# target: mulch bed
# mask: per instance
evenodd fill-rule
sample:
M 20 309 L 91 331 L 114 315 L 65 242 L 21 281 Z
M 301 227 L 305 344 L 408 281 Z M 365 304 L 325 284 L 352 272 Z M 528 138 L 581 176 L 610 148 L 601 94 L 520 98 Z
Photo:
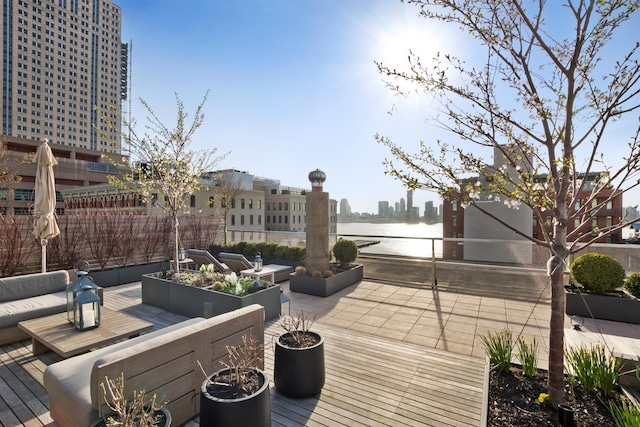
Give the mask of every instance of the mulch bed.
M 558 426 L 558 410 L 550 404 L 546 405 L 538 403 L 539 394 L 547 392 L 547 371 L 540 370 L 534 377 L 525 376 L 519 367 L 513 366 L 509 373 L 492 371 L 490 375 L 488 411 L 488 426 L 497 427 L 523 427 Z M 597 392 L 588 392 L 578 382 L 574 389 L 568 380 L 565 380 L 565 402 L 574 408 L 574 419 L 579 427 L 616 427 L 606 403 L 607 399 Z M 620 400 L 620 395 L 616 393 L 612 399 Z

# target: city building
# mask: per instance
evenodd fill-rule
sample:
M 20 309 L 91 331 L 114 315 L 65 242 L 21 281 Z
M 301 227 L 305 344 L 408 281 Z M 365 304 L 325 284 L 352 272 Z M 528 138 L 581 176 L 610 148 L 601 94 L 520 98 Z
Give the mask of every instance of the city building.
M 90 186 L 99 186 L 107 183 L 109 174 L 126 173 L 126 169 L 119 169 L 110 162 L 108 154 L 105 158 L 99 151 L 73 146 L 51 144 L 52 152 L 58 164 L 53 167 L 56 185 L 57 214 L 65 214 L 65 198 L 63 194 L 65 190 L 74 189 Z M 34 189 L 35 185 L 36 165 L 30 162 L 23 165 L 18 169 L 22 181 L 16 183 L 6 183 L 5 187 L 0 189 L 0 212 L 4 214 L 30 215 L 35 199 Z M 35 140 L 13 137 L 4 137 L 7 146 L 6 157 L 12 163 L 23 161 L 25 155 L 36 152 L 40 142 Z M 99 193 L 94 192 L 82 200 L 73 195 L 74 205 L 77 209 L 105 205 L 116 196 L 120 198 L 122 194 L 112 192 L 107 194 L 103 187 Z M 131 199 L 128 203 L 134 203 Z
M 378 204 L 378 216 L 381 218 L 389 218 L 391 217 L 390 213 L 390 209 L 389 202 L 387 201 L 379 201 Z
M 84 0 L 50 1 L 2 0 L 3 27 L 2 38 L 3 77 L 1 85 L 3 117 L 0 130 L 3 135 L 37 141 L 47 137 L 53 147 L 60 145 L 111 153 L 119 152 L 121 100 L 127 97 L 128 83 L 128 46 L 121 43 L 121 9 L 109 0 L 91 1 Z M 101 114 L 105 115 L 107 123 L 102 120 Z
M 443 258 L 450 259 L 509 262 L 527 264 L 531 263 L 532 247 L 528 240 L 502 225 L 473 206 L 463 208 L 456 200 L 444 200 L 442 207 L 443 217 L 443 238 L 448 239 L 443 242 Z M 580 176 L 585 182 L 570 215 L 580 209 L 590 199 L 590 207 L 596 211 L 588 224 L 582 224 L 582 220 L 578 218 L 568 224 L 568 234 L 579 228 L 581 235 L 587 235 L 591 238 L 597 236 L 598 230 L 616 224 L 624 215 L 622 204 L 622 193 L 612 189 L 599 190 L 599 198 L 591 200 L 592 191 L 600 173 L 591 173 L 587 176 Z M 541 225 L 529 207 L 521 206 L 517 209 L 510 208 L 501 201 L 490 200 L 486 193 L 475 202 L 482 208 L 518 230 L 529 233 L 532 237 L 543 240 L 543 226 L 550 232 L 552 227 L 551 216 Z M 597 238 L 596 243 L 623 243 L 622 232 L 619 230 L 605 237 Z M 494 158 L 494 167 L 499 168 L 504 160 L 496 150 Z M 483 179 L 479 177 L 464 181 L 461 185 Z M 537 178 L 540 183 L 546 182 L 546 176 L 542 175 Z

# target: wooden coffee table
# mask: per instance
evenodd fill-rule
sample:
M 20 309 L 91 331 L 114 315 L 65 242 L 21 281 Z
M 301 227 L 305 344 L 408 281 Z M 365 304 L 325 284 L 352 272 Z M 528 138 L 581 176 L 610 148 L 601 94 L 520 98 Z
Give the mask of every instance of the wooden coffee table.
M 96 328 L 84 331 L 79 331 L 68 321 L 66 312 L 30 320 L 19 322 L 18 327 L 32 337 L 32 353 L 36 355 L 51 350 L 65 358 L 86 352 L 102 345 L 108 344 L 123 338 L 129 338 L 137 336 L 142 332 L 153 329 L 153 324 L 122 313 L 101 307 L 101 324 Z

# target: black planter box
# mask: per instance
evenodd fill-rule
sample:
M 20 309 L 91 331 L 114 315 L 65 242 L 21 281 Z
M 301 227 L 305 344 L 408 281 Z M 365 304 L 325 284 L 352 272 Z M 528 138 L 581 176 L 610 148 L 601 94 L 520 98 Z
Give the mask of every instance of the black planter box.
M 566 299 L 566 314 L 571 315 L 577 315 L 585 318 L 591 318 L 591 314 L 596 319 L 608 320 L 629 323 L 640 324 L 640 302 L 636 299 L 632 297 L 622 297 L 597 294 L 584 293 L 578 293 L 565 289 Z M 587 309 L 587 304 L 591 312 Z
M 280 299 L 281 287 L 276 285 L 242 297 L 222 292 L 218 292 L 207 288 L 200 288 L 186 285 L 149 274 L 142 276 L 142 303 L 154 306 L 170 312 L 189 317 L 201 317 L 208 318 L 253 304 L 261 304 L 265 310 L 265 322 L 281 316 L 281 304 Z
M 327 297 L 358 282 L 362 281 L 363 275 L 363 264 L 356 264 L 351 269 L 337 273 L 333 276 L 326 278 L 317 278 L 307 275 L 299 276 L 294 273 L 290 274 L 290 290 L 293 292 L 305 293 L 311 295 Z
M 89 274 L 97 285 L 103 287 L 107 287 L 134 282 L 141 281 L 142 275 L 159 271 L 162 265 L 161 261 L 152 263 L 128 266 L 103 270 L 91 271 Z

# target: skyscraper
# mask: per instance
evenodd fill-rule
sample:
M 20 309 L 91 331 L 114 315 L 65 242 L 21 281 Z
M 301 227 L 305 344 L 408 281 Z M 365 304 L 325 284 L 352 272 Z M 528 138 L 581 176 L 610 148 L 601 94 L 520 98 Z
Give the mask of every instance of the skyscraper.
M 119 147 L 121 101 L 127 97 L 128 46 L 121 43 L 121 8 L 108 0 L 3 0 L 2 7 L 3 30 L 2 34 L 3 72 L 1 91 L 3 111 L 1 131 L 5 135 L 34 140 L 48 138 L 51 143 L 105 152 L 118 153 Z M 102 122 L 101 112 L 107 116 L 109 123 Z

